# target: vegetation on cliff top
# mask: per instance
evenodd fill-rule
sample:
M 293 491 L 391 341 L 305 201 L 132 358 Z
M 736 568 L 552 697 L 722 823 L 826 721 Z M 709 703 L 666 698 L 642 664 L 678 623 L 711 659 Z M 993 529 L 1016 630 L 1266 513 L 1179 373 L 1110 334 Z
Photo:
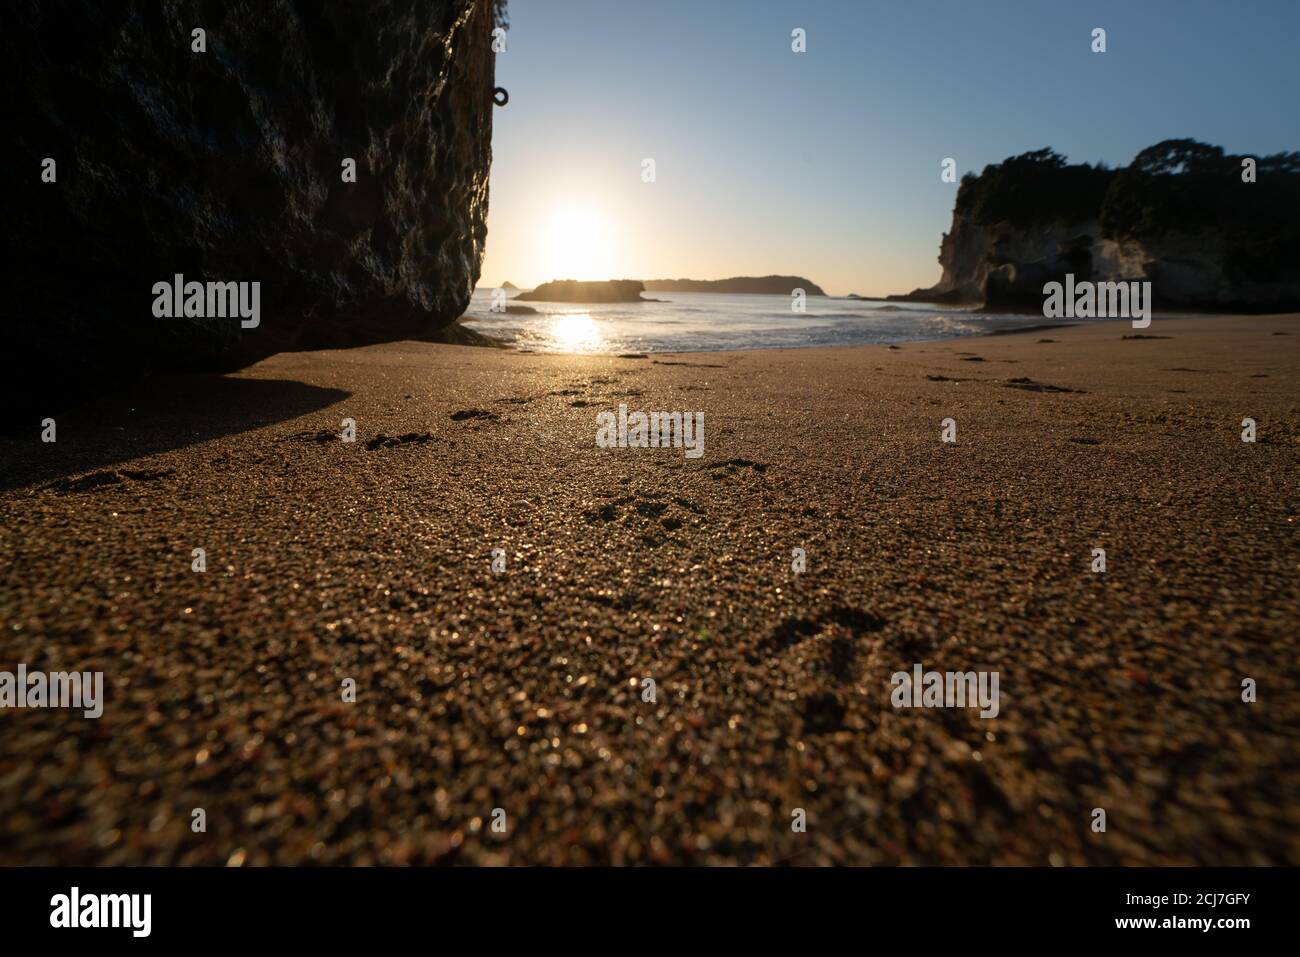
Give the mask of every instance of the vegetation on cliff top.
M 1055 223 L 1076 223 L 1096 218 L 1114 173 L 1105 167 L 1086 164 L 1066 164 L 1065 157 L 1048 148 L 1011 157 L 999 164 L 989 164 L 979 176 L 968 172 L 963 178 L 956 198 L 956 213 L 984 226 L 1005 221 L 1020 227 Z

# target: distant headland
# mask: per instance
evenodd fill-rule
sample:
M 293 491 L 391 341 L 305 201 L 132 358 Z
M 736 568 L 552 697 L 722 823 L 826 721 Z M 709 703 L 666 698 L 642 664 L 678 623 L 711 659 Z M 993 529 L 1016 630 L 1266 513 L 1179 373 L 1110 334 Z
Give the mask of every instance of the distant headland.
M 644 286 L 647 291 L 738 294 L 769 294 L 789 297 L 795 289 L 803 289 L 806 295 L 825 296 L 824 292 L 818 285 L 803 277 L 795 276 L 769 275 L 761 277 L 735 277 L 717 280 L 671 279 L 660 279 L 646 280 Z

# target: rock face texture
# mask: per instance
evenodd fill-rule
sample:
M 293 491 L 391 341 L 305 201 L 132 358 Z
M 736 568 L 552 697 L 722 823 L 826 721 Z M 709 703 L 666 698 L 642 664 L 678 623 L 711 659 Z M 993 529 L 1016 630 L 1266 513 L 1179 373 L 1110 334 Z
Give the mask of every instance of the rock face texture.
M 1164 141 L 1140 152 L 1129 167 L 1116 170 L 1082 164 L 1070 165 L 1050 149 L 1020 155 L 964 178 L 956 199 L 951 228 L 943 237 L 939 259 L 944 271 L 939 284 L 891 299 L 985 304 L 986 309 L 1043 307 L 1043 285 L 1072 273 L 1076 279 L 1100 282 L 1149 281 L 1156 306 L 1221 311 L 1295 311 L 1300 303 L 1300 153 L 1285 153 L 1259 158 L 1225 154 L 1221 148 L 1185 139 Z
M 1093 248 L 1100 245 L 1100 229 L 1095 220 L 1072 223 L 1055 223 L 1018 226 L 1005 222 L 985 226 L 960 213 L 954 213 L 953 225 L 942 241 L 939 260 L 944 270 L 941 281 L 934 287 L 891 299 L 913 298 L 929 301 L 990 305 L 1042 301 L 1042 285 L 1072 271 L 1078 280 L 1111 278 L 1094 274 L 1092 254 Z
M 955 213 L 951 230 L 943 236 L 939 260 L 944 274 L 936 286 L 888 299 L 983 305 L 987 308 L 1040 308 L 1043 301 L 1042 285 L 1073 273 L 1076 280 L 1109 281 L 1151 281 L 1156 304 L 1165 307 L 1233 311 L 1292 311 L 1300 305 L 1300 285 L 1295 280 L 1235 278 L 1229 274 L 1230 254 L 1222 237 L 1211 231 L 1172 233 L 1157 237 L 1104 238 L 1097 220 L 1018 227 L 1006 222 L 985 227 L 966 216 Z
M 493 4 L 487 0 L 390 0 L 367 4 L 238 0 L 213 4 L 125 0 L 97 5 L 56 2 L 25 3 L 7 16 L 0 47 L 6 73 L 8 142 L 1 161 L 5 176 L 6 329 L 13 354 L 37 384 L 6 388 L 21 408 L 53 410 L 126 378 L 157 370 L 231 370 L 284 349 L 350 346 L 396 339 L 431 339 L 463 313 L 478 277 L 486 233 L 494 81 Z M 155 317 L 153 286 L 178 274 L 187 282 L 260 282 L 260 322 L 255 329 L 221 316 Z M 345 181 L 345 160 L 355 160 L 355 182 Z

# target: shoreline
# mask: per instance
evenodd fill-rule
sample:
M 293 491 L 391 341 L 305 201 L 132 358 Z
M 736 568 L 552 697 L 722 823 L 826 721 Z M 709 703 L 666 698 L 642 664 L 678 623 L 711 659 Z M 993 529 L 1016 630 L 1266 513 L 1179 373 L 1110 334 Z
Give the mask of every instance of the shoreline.
M 908 339 L 883 342 L 860 342 L 829 344 L 755 346 L 739 349 L 709 349 L 644 352 L 645 357 L 684 355 L 711 355 L 725 353 L 753 353 L 831 349 L 835 350 L 877 347 L 903 346 L 908 344 L 965 341 L 1032 333 L 1067 328 L 1111 325 L 1126 330 L 1126 334 L 1135 338 L 1157 338 L 1160 334 L 1151 332 L 1161 320 L 1170 321 L 1204 320 L 1229 321 L 1236 319 L 1288 319 L 1300 313 L 1228 313 L 1162 312 L 1153 314 L 1150 327 L 1133 329 L 1130 319 L 1045 319 L 1043 323 L 1021 327 L 985 330 L 940 337 Z M 598 358 L 625 358 L 626 354 L 615 352 L 568 352 L 521 349 L 505 340 L 466 328 L 466 332 L 490 342 L 461 342 L 456 344 L 481 345 L 526 355 Z

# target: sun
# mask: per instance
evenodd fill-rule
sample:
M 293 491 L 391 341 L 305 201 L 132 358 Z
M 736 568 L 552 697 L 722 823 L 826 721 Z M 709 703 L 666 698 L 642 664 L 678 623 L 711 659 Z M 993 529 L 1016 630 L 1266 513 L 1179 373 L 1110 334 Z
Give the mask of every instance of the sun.
M 538 234 L 539 258 L 543 265 L 543 282 L 555 279 L 601 280 L 610 278 L 616 254 L 613 234 L 606 219 L 592 206 L 578 203 L 566 203 L 558 206 L 542 220 Z

